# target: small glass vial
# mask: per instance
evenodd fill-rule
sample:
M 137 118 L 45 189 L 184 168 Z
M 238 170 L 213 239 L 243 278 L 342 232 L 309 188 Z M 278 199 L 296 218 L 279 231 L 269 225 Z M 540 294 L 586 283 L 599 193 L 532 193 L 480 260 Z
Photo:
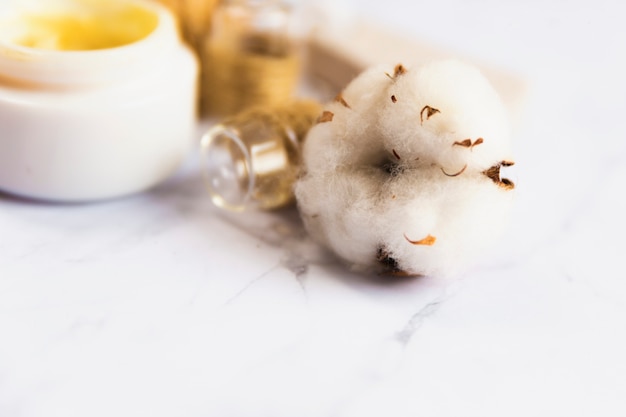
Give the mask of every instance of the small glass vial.
M 280 0 L 222 0 L 214 11 L 211 32 L 206 41 L 201 59 L 203 68 L 202 97 L 203 108 L 205 113 L 224 116 L 233 114 L 255 106 L 276 106 L 291 98 L 299 77 L 299 59 L 294 45 L 289 36 L 289 27 L 291 20 L 291 11 L 288 5 Z
M 222 208 L 233 211 L 243 211 L 247 209 L 272 209 L 284 206 L 294 201 L 293 186 L 299 172 L 301 161 L 301 144 L 306 134 L 319 115 L 321 108 L 318 103 L 311 101 L 296 101 L 287 105 L 271 108 L 254 108 L 241 113 L 215 126 L 204 135 L 201 141 L 205 179 L 208 190 L 214 204 Z

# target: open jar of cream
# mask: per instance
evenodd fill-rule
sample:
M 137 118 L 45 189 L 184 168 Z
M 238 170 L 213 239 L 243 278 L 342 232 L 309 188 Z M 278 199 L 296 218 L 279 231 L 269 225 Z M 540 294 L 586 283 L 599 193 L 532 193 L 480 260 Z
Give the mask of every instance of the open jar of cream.
M 181 41 L 172 13 L 157 3 L 140 0 L 40 0 L 31 2 L 16 1 L 5 3 L 0 10 L 0 190 L 31 198 L 58 201 L 87 201 L 115 197 L 143 190 L 161 181 L 176 169 L 190 148 L 196 121 L 196 89 L 198 70 L 196 58 Z

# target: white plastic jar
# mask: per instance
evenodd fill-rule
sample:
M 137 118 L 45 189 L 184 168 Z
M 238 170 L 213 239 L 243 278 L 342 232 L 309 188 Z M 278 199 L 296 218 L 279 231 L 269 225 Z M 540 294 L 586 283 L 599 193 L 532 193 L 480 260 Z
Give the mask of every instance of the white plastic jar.
M 156 3 L 142 0 L 41 0 L 33 2 L 14 1 L 0 9 L 0 190 L 29 198 L 58 201 L 86 201 L 116 197 L 143 190 L 163 180 L 177 168 L 191 147 L 196 124 L 196 92 L 198 65 L 196 58 L 180 39 L 174 18 L 166 8 Z

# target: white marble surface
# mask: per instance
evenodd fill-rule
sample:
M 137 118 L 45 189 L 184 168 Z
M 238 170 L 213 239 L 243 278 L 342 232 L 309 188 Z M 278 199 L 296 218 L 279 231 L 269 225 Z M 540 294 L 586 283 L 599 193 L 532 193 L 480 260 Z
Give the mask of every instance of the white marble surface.
M 621 20 L 625 10 L 617 1 L 573 2 L 551 0 L 518 5 L 493 0 L 421 2 L 369 0 L 358 4 L 362 13 L 386 25 L 515 71 L 529 80 L 531 86 L 525 114 L 516 133 L 517 167 L 513 177 L 518 186 L 515 219 L 505 239 L 473 269 L 452 282 L 430 278 L 390 280 L 353 274 L 307 240 L 294 210 L 238 216 L 219 213 L 204 194 L 194 158 L 175 178 L 149 192 L 126 199 L 91 205 L 54 205 L 31 203 L 0 194 L 0 417 L 143 416 L 316 416 L 350 417 L 379 416 L 625 416 L 626 412 L 626 278 L 623 266 L 626 231 L 626 133 L 625 32 Z

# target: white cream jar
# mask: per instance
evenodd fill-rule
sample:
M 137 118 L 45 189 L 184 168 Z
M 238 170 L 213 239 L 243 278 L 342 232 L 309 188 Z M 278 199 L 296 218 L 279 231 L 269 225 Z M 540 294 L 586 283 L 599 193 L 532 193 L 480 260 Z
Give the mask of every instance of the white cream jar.
M 180 39 L 174 18 L 166 8 L 155 3 L 141 0 L 44 0 L 25 2 L 21 0 L 6 4 L 0 12 L 0 190 L 30 198 L 59 201 L 86 201 L 115 197 L 143 190 L 161 181 L 176 169 L 190 148 L 196 120 L 196 89 L 198 66 L 195 57 Z

